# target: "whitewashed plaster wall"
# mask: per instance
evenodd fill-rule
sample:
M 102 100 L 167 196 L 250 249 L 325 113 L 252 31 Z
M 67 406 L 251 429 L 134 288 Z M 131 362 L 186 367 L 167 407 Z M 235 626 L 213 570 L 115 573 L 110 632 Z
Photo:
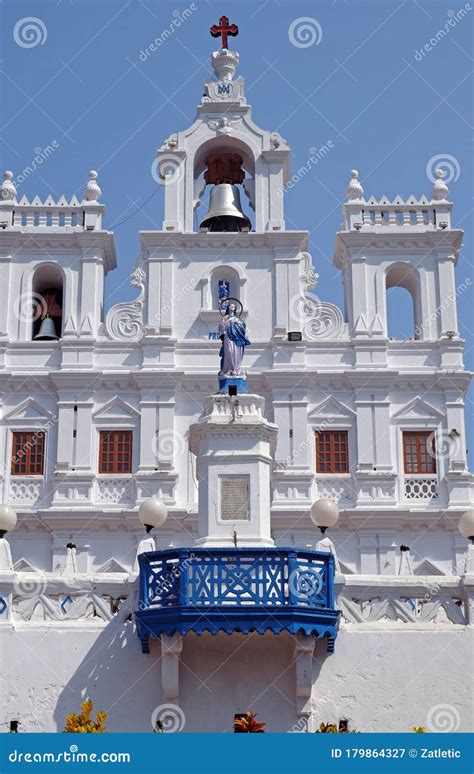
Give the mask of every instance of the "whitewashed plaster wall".
M 108 732 L 151 732 L 151 714 L 156 707 L 167 703 L 161 685 L 160 644 L 153 642 L 150 655 L 142 655 L 132 624 L 118 625 L 113 621 L 103 629 L 85 623 L 79 628 L 31 626 L 0 632 L 2 671 L 0 678 L 0 726 L 2 733 L 8 730 L 10 720 L 20 720 L 20 732 L 52 732 L 62 730 L 66 713 L 76 710 L 85 696 L 91 696 L 97 708 L 109 711 Z M 313 661 L 313 684 L 312 697 L 315 723 L 349 719 L 351 727 L 363 731 L 409 731 L 412 725 L 424 725 L 430 709 L 437 704 L 450 704 L 459 712 L 460 723 L 458 731 L 470 731 L 470 693 L 464 665 L 472 663 L 472 633 L 464 627 L 455 631 L 396 631 L 389 625 L 369 631 L 355 630 L 353 626 L 343 626 L 338 636 L 335 653 L 327 656 L 322 643 L 316 645 Z M 296 711 L 295 694 L 294 639 L 288 635 L 204 636 L 188 635 L 184 640 L 181 671 L 183 675 L 179 704 L 186 719 L 184 731 L 231 732 L 234 713 L 252 708 L 270 732 L 300 731 L 304 726 Z

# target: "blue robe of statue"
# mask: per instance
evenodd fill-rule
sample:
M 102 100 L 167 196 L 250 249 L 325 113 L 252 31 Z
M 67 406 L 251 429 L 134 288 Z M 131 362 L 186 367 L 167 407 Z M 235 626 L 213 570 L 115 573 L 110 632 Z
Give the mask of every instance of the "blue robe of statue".
M 240 376 L 245 374 L 242 368 L 242 361 L 244 353 L 244 348 L 251 343 L 246 336 L 246 327 L 245 322 L 232 313 L 225 317 L 219 325 L 219 333 L 221 334 L 222 344 L 220 351 L 220 372 L 219 376 Z

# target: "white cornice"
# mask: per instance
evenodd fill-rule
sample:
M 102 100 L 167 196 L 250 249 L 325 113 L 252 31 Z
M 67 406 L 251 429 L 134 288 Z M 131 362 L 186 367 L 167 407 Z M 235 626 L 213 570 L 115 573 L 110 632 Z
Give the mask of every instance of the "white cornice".
M 194 250 L 213 249 L 218 250 L 224 248 L 228 250 L 248 250 L 265 248 L 276 249 L 284 247 L 299 250 L 306 250 L 307 245 L 308 231 L 245 232 L 200 232 L 194 233 L 151 231 L 139 231 L 142 249 L 149 251 L 155 249 L 168 250 L 179 249 Z
M 458 229 L 431 231 L 413 231 L 401 232 L 395 228 L 391 230 L 380 225 L 372 230 L 368 229 L 357 231 L 341 231 L 337 233 L 333 257 L 333 265 L 339 268 L 343 268 L 351 250 L 357 250 L 359 254 L 359 260 L 364 260 L 365 257 L 375 253 L 380 257 L 380 251 L 385 251 L 388 257 L 395 249 L 399 256 L 407 255 L 412 257 L 418 254 L 424 254 L 427 250 L 437 259 L 437 255 L 433 250 L 447 250 L 452 251 L 455 265 L 461 248 L 464 231 Z

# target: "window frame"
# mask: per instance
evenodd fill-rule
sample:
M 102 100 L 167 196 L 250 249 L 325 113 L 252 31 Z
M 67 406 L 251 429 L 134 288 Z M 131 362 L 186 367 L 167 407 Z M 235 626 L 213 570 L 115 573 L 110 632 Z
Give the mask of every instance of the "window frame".
M 318 476 L 345 476 L 350 475 L 350 443 L 349 430 L 346 428 L 334 428 L 326 429 L 315 430 L 315 471 Z M 329 435 L 329 453 L 330 457 L 329 462 L 331 466 L 331 470 L 319 470 L 321 458 L 319 446 L 324 435 Z M 335 470 L 335 466 L 342 463 L 335 460 L 335 453 L 341 454 L 345 453 L 345 470 Z M 345 448 L 343 452 L 335 448 L 335 435 L 340 435 L 344 436 L 344 440 Z
M 115 476 L 122 477 L 131 476 L 133 473 L 134 433 L 132 428 L 126 427 L 119 428 L 114 427 L 110 428 L 99 428 L 98 449 L 97 474 L 101 476 Z M 128 456 L 129 467 L 126 471 L 117 469 L 119 463 L 117 457 L 118 452 L 116 446 L 120 441 L 114 439 L 113 448 L 113 470 L 101 470 L 103 462 L 104 464 L 103 436 L 108 434 L 127 434 L 129 437 L 129 447 Z
M 11 477 L 32 477 L 41 478 L 45 476 L 46 458 L 46 431 L 41 428 L 36 429 L 11 429 L 10 476 Z M 25 464 L 21 459 L 16 465 L 20 465 L 24 464 L 28 468 L 26 471 L 14 470 L 14 459 L 17 453 L 16 448 L 15 436 L 24 435 L 31 437 L 42 438 L 42 447 L 40 451 L 40 456 L 41 472 L 32 472 L 30 468 L 32 452 L 32 448 L 28 446 L 29 440 L 21 444 L 20 448 L 26 447 L 25 459 L 26 458 Z M 36 446 L 36 443 L 31 446 Z
M 429 429 L 402 429 L 402 444 L 403 474 L 406 476 L 437 476 L 438 470 L 436 452 L 436 432 Z M 416 436 L 415 454 L 417 470 L 408 470 L 407 468 L 414 463 L 407 463 L 407 446 L 405 440 L 409 436 Z M 428 439 L 431 436 L 432 437 L 433 455 L 429 454 L 427 446 L 423 455 L 420 438 Z M 422 470 L 424 464 L 423 459 L 430 462 L 430 466 L 433 470 Z

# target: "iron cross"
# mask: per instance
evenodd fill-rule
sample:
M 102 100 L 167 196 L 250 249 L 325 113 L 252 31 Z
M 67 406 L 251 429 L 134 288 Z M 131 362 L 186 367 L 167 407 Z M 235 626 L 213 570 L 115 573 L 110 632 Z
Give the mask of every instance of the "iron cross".
M 219 20 L 219 25 L 213 25 L 210 29 L 210 33 L 212 37 L 217 37 L 221 36 L 222 39 L 221 44 L 221 48 L 228 49 L 228 36 L 238 36 L 238 26 L 234 24 L 229 25 L 229 20 L 227 16 L 222 16 Z

